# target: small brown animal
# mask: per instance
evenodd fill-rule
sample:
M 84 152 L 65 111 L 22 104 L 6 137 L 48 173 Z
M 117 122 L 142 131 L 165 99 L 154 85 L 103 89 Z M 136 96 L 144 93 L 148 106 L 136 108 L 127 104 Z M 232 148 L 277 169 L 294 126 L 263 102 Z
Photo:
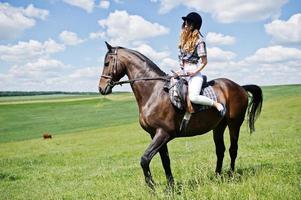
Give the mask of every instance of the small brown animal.
M 43 136 L 44 139 L 52 139 L 52 135 L 48 133 L 44 133 Z

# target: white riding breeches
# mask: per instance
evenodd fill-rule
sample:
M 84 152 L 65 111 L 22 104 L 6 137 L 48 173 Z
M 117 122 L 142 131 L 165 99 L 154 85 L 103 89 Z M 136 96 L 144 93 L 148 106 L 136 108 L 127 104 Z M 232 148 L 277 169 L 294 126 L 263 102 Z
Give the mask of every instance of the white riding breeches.
M 188 77 L 188 92 L 189 98 L 192 103 L 210 106 L 213 106 L 213 100 L 205 96 L 201 95 L 200 94 L 202 87 L 203 82 L 203 78 L 201 72 L 198 73 L 198 74 L 192 77 Z M 184 63 L 184 73 L 198 69 L 197 68 L 197 64 Z

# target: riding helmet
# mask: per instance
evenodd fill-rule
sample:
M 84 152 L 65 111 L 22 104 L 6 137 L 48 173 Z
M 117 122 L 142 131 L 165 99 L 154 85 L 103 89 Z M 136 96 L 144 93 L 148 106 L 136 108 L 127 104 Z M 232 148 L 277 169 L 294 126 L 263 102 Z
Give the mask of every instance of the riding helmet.
M 195 26 L 196 29 L 199 30 L 200 30 L 200 29 L 202 25 L 202 20 L 201 16 L 197 13 L 196 12 L 192 12 L 190 13 L 186 16 L 185 16 L 181 18 L 185 21 L 188 20 L 193 22 Z

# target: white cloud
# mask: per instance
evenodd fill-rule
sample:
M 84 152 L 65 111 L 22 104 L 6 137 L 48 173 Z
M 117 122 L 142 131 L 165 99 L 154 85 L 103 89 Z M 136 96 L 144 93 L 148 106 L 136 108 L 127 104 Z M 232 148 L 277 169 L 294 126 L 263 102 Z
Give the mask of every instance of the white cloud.
M 114 2 L 119 3 L 119 4 L 124 3 L 122 0 L 114 0 Z
M 62 0 L 66 3 L 70 5 L 78 7 L 85 10 L 86 12 L 90 13 L 92 12 L 95 5 L 95 0 Z
M 70 67 L 61 61 L 50 57 L 55 53 L 63 51 L 66 47 L 62 44 L 60 44 L 49 38 L 47 41 L 41 42 L 34 40 L 30 40 L 27 42 L 20 41 L 16 44 L 12 45 L 0 45 L 0 61 L 4 61 L 4 66 L 9 67 L 7 71 L 0 75 L 1 79 L 0 83 L 0 87 L 9 90 L 53 90 L 49 84 L 47 87 L 46 81 L 53 78 L 57 77 L 62 76 L 63 72 Z M 61 85 L 61 89 L 65 86 Z
M 232 60 L 224 61 L 214 61 L 209 60 L 208 65 L 204 70 L 210 79 L 222 77 L 225 77 L 234 81 L 240 84 L 260 84 L 258 85 L 292 84 L 301 83 L 301 64 L 301 49 L 282 47 L 284 46 L 269 46 L 271 47 L 260 48 L 253 54 L 243 59 L 236 62 Z
M 99 77 L 102 71 L 103 70 L 99 67 L 83 67 L 83 68 L 72 70 L 69 74 L 52 77 L 46 79 L 43 87 L 46 88 L 50 88 L 50 90 L 59 90 L 61 91 L 63 87 L 65 89 L 62 90 L 67 91 L 90 91 L 97 92 L 98 90 L 98 85 Z M 74 84 L 69 84 L 72 83 Z
M 213 47 L 211 48 L 207 48 L 208 54 L 208 60 L 209 62 L 214 61 L 228 61 L 233 60 L 236 56 L 236 54 L 234 52 L 230 51 L 226 51 L 221 49 L 217 47 Z
M 64 76 L 54 77 L 56 78 L 51 78 L 47 80 L 47 85 L 52 85 L 53 87 L 60 88 L 66 88 L 65 91 L 89 91 L 98 92 L 98 84 L 99 80 L 102 70 L 102 68 L 98 66 L 91 66 L 89 67 L 83 67 L 76 69 L 72 71 L 68 74 Z M 74 84 L 69 84 L 72 83 Z
M 160 8 L 159 13 L 163 14 L 168 12 L 178 6 L 183 5 L 190 9 L 195 9 L 198 11 L 209 13 L 218 21 L 224 23 L 228 23 L 240 21 L 254 21 L 261 20 L 269 18 L 276 18 L 280 15 L 281 7 L 289 0 L 264 0 L 266 1 L 258 0 L 235 0 L 227 1 L 213 0 L 209 3 L 205 0 L 161 0 Z
M 221 34 L 222 33 L 209 32 L 206 37 L 206 42 L 211 45 L 230 45 L 234 44 L 236 40 L 235 37 Z
M 62 44 L 60 44 L 51 39 L 47 39 L 49 40 L 45 41 L 43 45 L 44 45 L 45 51 L 46 54 L 50 54 L 63 51 L 65 48 L 66 47 Z
M 47 80 L 60 76 L 62 71 L 67 67 L 65 64 L 58 60 L 45 58 L 40 58 L 35 61 L 24 64 L 18 64 L 13 66 L 4 74 L 0 74 L 1 81 L 0 82 L 0 88 L 5 88 L 5 90 L 16 90 L 20 91 L 21 90 L 25 91 L 36 90 L 62 90 L 59 88 L 54 89 L 52 84 L 46 87 Z M 60 86 L 63 88 L 63 85 Z
M 162 52 L 157 51 L 147 44 L 140 44 L 134 48 L 136 50 L 146 56 L 155 63 L 164 71 L 168 73 L 169 73 L 171 69 L 175 70 L 176 69 L 180 66 L 179 65 L 178 61 L 171 58 L 170 56 L 170 52 L 168 51 L 160 51 Z
M 59 36 L 60 38 L 65 44 L 70 45 L 77 45 L 83 42 L 84 42 L 84 40 L 79 38 L 76 33 L 68 31 L 64 31 L 62 32 L 61 32 Z
M 93 32 L 89 34 L 89 38 L 92 39 L 101 39 L 105 38 L 105 32 L 101 31 L 97 31 L 99 32 Z
M 58 60 L 52 59 L 38 59 L 37 61 L 28 63 L 24 65 L 16 65 L 11 68 L 6 74 L 0 74 L 0 87 L 9 90 L 28 91 L 32 90 L 37 91 L 89 91 L 98 92 L 98 85 L 99 77 L 102 71 L 101 67 L 84 67 L 70 71 L 70 67 Z M 64 70 L 68 68 L 68 72 Z
M 99 77 L 102 71 L 101 67 L 86 67 L 74 69 L 70 71 L 71 67 L 58 60 L 54 59 L 45 59 L 41 58 L 37 60 L 23 65 L 21 64 L 12 66 L 10 70 L 7 73 L 3 74 L 0 73 L 0 87 L 9 90 L 28 91 L 32 90 L 37 91 L 88 91 L 98 92 L 98 85 Z
M 39 57 L 48 56 L 51 54 L 65 50 L 65 46 L 61 44 L 56 43 L 53 39 L 49 39 L 43 43 L 40 42 L 35 40 L 31 40 L 27 42 L 23 42 L 21 41 L 17 43 L 19 44 L 13 45 L 0 45 L 0 60 L 10 62 L 23 63 L 30 60 L 35 59 Z
M 279 20 L 275 20 L 268 24 L 265 24 L 265 29 L 266 33 L 272 36 L 274 42 L 277 43 L 301 43 L 301 13 L 299 13 L 292 16 L 288 19 L 288 21 Z
M 270 63 L 287 63 L 285 62 L 296 60 L 301 61 L 301 55 L 301 50 L 296 48 L 289 48 L 278 45 L 276 46 L 272 46 L 258 49 L 254 54 L 254 55 L 248 57 L 243 61 L 250 63 L 263 63 L 261 64 Z M 301 62 L 300 63 L 300 69 L 301 67 Z
M 237 56 L 234 52 L 230 51 L 226 51 L 217 47 L 212 47 L 214 48 L 207 48 L 208 54 L 207 52 L 208 59 L 208 63 L 207 65 L 202 72 L 206 75 L 207 75 L 209 79 L 224 77 L 232 77 L 228 75 L 233 75 L 233 72 L 239 71 L 240 73 L 241 69 L 237 70 L 236 63 L 233 59 Z
M 0 3 L 0 40 L 17 38 L 16 37 L 18 36 L 25 30 L 32 27 L 36 24 L 36 19 L 38 18 L 44 20 L 48 16 L 49 12 L 49 11 L 42 9 L 36 8 L 31 4 L 27 6 L 27 8 L 20 7 L 18 8 L 14 7 L 7 3 Z
M 113 45 L 127 45 L 131 41 L 139 40 L 166 34 L 169 32 L 169 29 L 157 23 L 153 23 L 146 20 L 142 17 L 137 15 L 130 15 L 125 11 L 118 11 L 110 13 L 107 19 L 99 20 L 98 22 L 101 27 L 106 29 L 105 33 L 108 38 Z
M 49 15 L 49 11 L 42 9 L 35 8 L 31 3 L 30 5 L 28 5 L 26 9 L 23 10 L 24 15 L 28 16 L 29 17 L 35 18 L 39 18 L 43 20 L 45 20 L 48 15 Z
M 246 84 L 255 84 L 264 85 L 301 83 L 300 77 L 301 77 L 300 65 L 301 61 L 301 50 L 294 48 L 288 48 L 281 46 L 273 46 L 259 49 L 251 55 L 237 62 L 233 61 L 235 56 L 233 52 L 225 51 L 218 48 L 209 48 L 208 53 L 211 57 L 203 73 L 207 75 L 209 80 L 221 77 L 225 77 L 234 81 L 241 85 Z M 30 62 L 26 64 L 19 64 L 12 67 L 7 74 L 0 74 L 0 87 L 9 90 L 53 90 L 76 91 L 97 91 L 97 85 L 99 80 L 99 76 L 102 71 L 101 67 L 88 67 L 75 69 L 67 73 L 62 73 L 64 69 L 68 68 L 65 64 L 58 60 L 47 58 L 40 58 L 35 61 Z M 135 49 L 144 54 L 156 62 L 161 69 L 170 74 L 170 69 L 175 70 L 179 68 L 177 61 L 171 58 L 168 50 L 161 51 L 157 51 L 147 44 L 139 44 Z M 127 84 L 122 87 L 117 87 L 113 90 L 123 90 L 130 91 Z M 276 56 L 281 54 L 280 58 L 276 59 Z M 269 57 L 265 60 L 263 57 Z
M 46 72 L 54 71 L 62 69 L 65 65 L 60 61 L 53 59 L 43 58 L 39 58 L 38 60 L 34 62 L 30 62 L 24 65 L 16 65 L 12 67 L 8 72 L 17 76 L 22 76 L 25 74 L 29 75 L 34 74 L 40 76 Z
M 138 51 L 148 57 L 152 60 L 156 60 L 159 61 L 169 56 L 170 54 L 169 52 L 165 51 L 159 52 L 155 51 L 152 47 L 146 44 L 142 44 L 140 45 L 135 48 L 134 49 Z
M 99 7 L 104 9 L 108 9 L 110 5 L 110 2 L 106 0 L 101 0 L 99 3 Z
M 67 77 L 71 78 L 75 78 L 86 79 L 94 79 L 92 78 L 96 79 L 98 78 L 101 72 L 101 71 L 100 67 L 84 67 L 86 68 L 81 68 L 74 71 Z

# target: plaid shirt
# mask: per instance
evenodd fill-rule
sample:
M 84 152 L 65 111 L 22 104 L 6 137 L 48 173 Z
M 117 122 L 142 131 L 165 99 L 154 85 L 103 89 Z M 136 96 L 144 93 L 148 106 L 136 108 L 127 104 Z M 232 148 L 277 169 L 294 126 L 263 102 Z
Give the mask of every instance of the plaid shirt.
M 191 63 L 197 64 L 201 56 L 206 56 L 207 54 L 206 45 L 203 37 L 200 34 L 200 37 L 196 44 L 195 51 L 194 49 L 193 53 L 185 52 L 181 49 L 179 47 L 179 52 L 178 57 L 180 62 L 182 63 L 183 61 Z

